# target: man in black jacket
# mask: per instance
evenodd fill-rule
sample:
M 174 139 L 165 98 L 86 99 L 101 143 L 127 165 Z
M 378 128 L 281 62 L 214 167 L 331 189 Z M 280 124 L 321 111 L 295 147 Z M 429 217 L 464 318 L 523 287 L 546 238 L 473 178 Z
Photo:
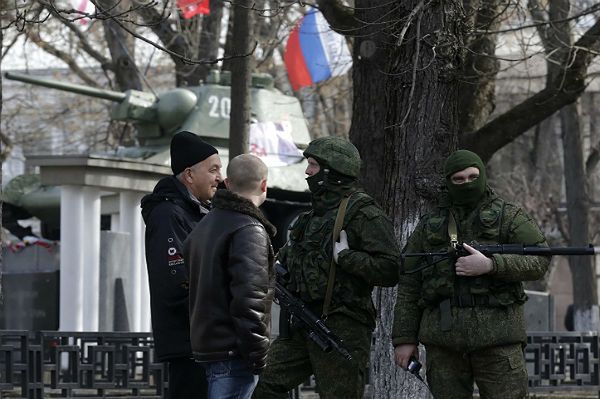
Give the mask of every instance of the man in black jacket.
M 184 255 L 190 268 L 190 295 L 191 341 L 194 358 L 205 366 L 210 399 L 236 398 L 249 398 L 258 381 L 258 373 L 266 366 L 266 356 L 269 345 L 269 320 L 272 294 L 268 291 L 274 275 L 273 266 L 274 255 L 270 240 L 276 233 L 275 229 L 265 218 L 258 208 L 266 199 L 267 185 L 267 166 L 258 158 L 247 153 L 236 157 L 228 164 L 225 184 L 229 190 L 219 190 L 214 197 L 212 210 L 196 227 L 184 242 Z
M 188 271 L 182 252 L 183 241 L 209 210 L 209 201 L 213 196 L 221 179 L 221 163 L 217 150 L 194 134 L 189 132 L 180 132 L 173 137 L 170 148 L 171 154 L 171 167 L 174 175 L 160 179 L 153 192 L 142 199 L 142 213 L 146 226 L 145 243 L 151 302 L 151 314 L 156 356 L 159 361 L 168 362 L 169 374 L 169 395 L 171 399 L 205 398 L 207 386 L 203 368 L 192 359 L 189 330 L 189 294 Z

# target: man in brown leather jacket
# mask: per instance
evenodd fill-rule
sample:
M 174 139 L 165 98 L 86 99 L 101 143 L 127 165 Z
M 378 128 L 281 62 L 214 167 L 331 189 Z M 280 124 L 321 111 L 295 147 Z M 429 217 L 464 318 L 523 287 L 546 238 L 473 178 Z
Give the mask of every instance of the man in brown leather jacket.
M 191 342 L 194 358 L 204 366 L 209 386 L 209 398 L 249 398 L 258 381 L 258 373 L 266 366 L 266 357 L 269 344 L 269 323 L 272 294 L 268 290 L 273 277 L 273 265 L 274 255 L 270 240 L 275 234 L 275 229 L 266 219 L 258 208 L 266 200 L 267 182 L 267 166 L 258 158 L 249 154 L 243 154 L 233 159 L 228 165 L 225 183 L 229 190 L 219 190 L 212 199 L 213 208 L 196 227 L 184 242 L 184 255 L 190 267 L 190 310 Z

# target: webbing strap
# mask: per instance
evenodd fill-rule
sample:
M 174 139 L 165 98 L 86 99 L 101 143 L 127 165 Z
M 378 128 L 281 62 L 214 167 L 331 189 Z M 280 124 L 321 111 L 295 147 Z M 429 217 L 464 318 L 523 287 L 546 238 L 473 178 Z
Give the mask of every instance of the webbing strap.
M 458 245 L 458 235 L 457 224 L 454 216 L 451 210 L 447 213 L 449 214 L 448 219 L 448 233 L 450 240 L 451 249 L 456 250 Z
M 331 302 L 336 271 L 336 264 L 332 253 L 331 263 L 330 264 L 328 280 L 326 293 L 323 305 L 322 318 L 326 319 L 328 315 L 329 306 Z M 335 251 L 335 243 L 339 239 L 339 235 L 343 225 L 344 218 L 350 197 L 348 195 L 341 200 L 336 217 L 333 232 L 332 251 Z

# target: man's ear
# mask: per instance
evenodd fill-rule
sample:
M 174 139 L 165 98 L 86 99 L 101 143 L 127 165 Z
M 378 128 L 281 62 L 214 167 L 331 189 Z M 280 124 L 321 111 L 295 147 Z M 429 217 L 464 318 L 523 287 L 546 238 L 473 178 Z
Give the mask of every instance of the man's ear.
M 267 191 L 267 179 L 263 179 L 260 184 L 261 193 L 263 193 Z
M 231 184 L 229 179 L 227 178 L 226 177 L 224 181 L 223 181 L 227 189 L 231 191 L 230 184 Z
M 190 184 L 193 183 L 192 169 L 190 168 L 186 168 L 184 172 L 184 176 L 183 176 L 186 182 Z

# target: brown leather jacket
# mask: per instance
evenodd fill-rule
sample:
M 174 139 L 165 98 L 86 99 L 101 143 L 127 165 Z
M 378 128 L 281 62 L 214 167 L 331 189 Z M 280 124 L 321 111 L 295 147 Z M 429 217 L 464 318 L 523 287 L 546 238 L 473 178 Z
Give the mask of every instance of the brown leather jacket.
M 190 307 L 191 345 L 195 359 L 203 362 L 227 360 L 241 357 L 248 362 L 248 366 L 257 373 L 265 366 L 267 350 L 269 346 L 269 326 L 272 297 L 273 264 L 274 256 L 270 238 L 274 236 L 275 229 L 251 202 L 227 190 L 219 190 L 213 199 L 213 209 L 196 227 L 184 243 L 184 256 L 190 268 Z

